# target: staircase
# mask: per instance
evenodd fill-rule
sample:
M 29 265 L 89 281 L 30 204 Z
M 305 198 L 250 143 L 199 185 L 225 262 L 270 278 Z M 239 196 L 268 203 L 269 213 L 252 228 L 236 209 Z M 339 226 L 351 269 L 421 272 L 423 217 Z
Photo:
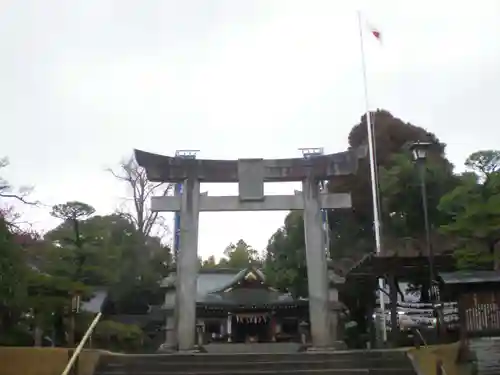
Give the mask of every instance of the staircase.
M 162 354 L 140 355 L 103 355 L 100 360 L 96 369 L 95 375 L 242 375 L 265 375 L 269 374 L 296 375 L 384 375 L 412 375 L 416 374 L 409 359 L 404 351 L 378 350 L 366 351 L 309 352 L 299 353 L 266 354 L 262 353 L 230 354 Z

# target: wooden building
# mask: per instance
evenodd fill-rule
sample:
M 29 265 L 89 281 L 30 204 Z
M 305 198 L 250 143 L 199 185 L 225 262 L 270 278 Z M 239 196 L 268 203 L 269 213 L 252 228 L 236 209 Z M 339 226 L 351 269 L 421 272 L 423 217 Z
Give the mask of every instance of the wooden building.
M 496 337 L 500 336 L 500 271 L 484 270 L 476 271 L 460 271 L 444 273 L 439 273 L 439 278 L 441 283 L 442 297 L 443 301 L 454 301 L 458 302 L 461 337 L 464 339 L 474 337 Z
M 309 323 L 309 303 L 307 299 L 295 298 L 289 293 L 277 290 L 268 284 L 262 270 L 252 267 L 240 270 L 219 268 L 200 270 L 197 279 L 197 325 L 202 327 L 205 342 L 264 342 L 287 341 L 300 341 L 300 324 L 304 322 Z M 163 308 L 166 315 L 167 343 L 174 343 L 176 289 L 175 291 L 175 274 L 173 273 L 162 281 L 162 286 L 165 290 L 165 301 Z M 330 297 L 332 311 L 338 308 L 338 295 L 333 285 L 343 281 L 330 271 Z

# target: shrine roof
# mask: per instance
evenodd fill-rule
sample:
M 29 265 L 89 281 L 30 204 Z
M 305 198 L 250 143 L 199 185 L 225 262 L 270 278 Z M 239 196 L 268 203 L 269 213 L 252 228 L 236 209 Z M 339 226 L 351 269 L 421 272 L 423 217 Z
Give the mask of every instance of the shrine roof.
M 289 304 L 295 301 L 291 294 L 277 290 L 267 284 L 265 280 L 265 275 L 259 268 L 249 267 L 240 270 L 228 269 L 213 269 L 203 270 L 198 274 L 197 283 L 197 303 L 206 305 L 231 306 L 237 305 L 242 306 L 258 306 L 274 304 Z M 173 287 L 175 284 L 175 274 L 172 274 L 161 283 L 165 287 Z M 165 303 L 164 308 L 172 308 L 175 301 L 172 299 Z
M 225 305 L 232 306 L 236 305 L 241 306 L 256 306 L 293 303 L 295 300 L 290 294 L 266 289 L 244 288 L 236 289 L 226 292 L 210 293 L 201 298 L 197 299 L 198 303 L 210 305 Z
M 467 271 L 445 272 L 441 272 L 438 276 L 440 277 L 444 284 L 450 285 L 453 284 L 473 284 L 500 283 L 500 271 L 486 270 L 480 270 L 478 271 Z
M 198 274 L 197 285 L 198 293 L 206 293 L 217 289 L 227 284 L 234 279 L 237 274 L 241 272 L 241 269 L 227 268 L 215 268 L 213 269 L 201 269 Z M 175 287 L 176 273 L 172 272 L 169 276 L 165 277 L 160 283 L 161 287 L 166 288 Z
M 377 255 L 372 253 L 366 255 L 346 273 L 346 278 L 367 277 L 381 277 L 388 274 L 392 274 L 397 277 L 411 277 L 416 274 L 420 274 L 429 268 L 429 257 L 420 255 L 416 256 L 389 256 Z M 456 269 L 454 256 L 439 254 L 434 255 L 434 266 L 437 271 L 450 272 Z
M 101 312 L 101 310 L 104 304 L 106 299 L 108 296 L 108 291 L 105 289 L 96 289 L 92 294 L 91 298 L 87 301 L 82 301 L 81 304 L 81 309 L 88 312 L 95 313 Z

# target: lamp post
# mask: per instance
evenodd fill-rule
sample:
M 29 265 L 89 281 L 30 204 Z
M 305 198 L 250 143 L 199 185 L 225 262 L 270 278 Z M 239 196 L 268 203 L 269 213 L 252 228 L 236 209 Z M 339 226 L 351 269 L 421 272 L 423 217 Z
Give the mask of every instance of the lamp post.
M 425 163 L 428 154 L 428 150 L 431 145 L 429 142 L 416 142 L 411 144 L 409 148 L 412 153 L 413 158 L 419 170 L 422 200 L 422 204 L 424 219 L 424 226 L 428 259 L 429 263 L 429 271 L 430 281 L 429 292 L 431 301 L 434 301 L 433 296 L 433 282 L 435 277 L 434 272 L 434 257 L 430 234 L 430 229 L 428 209 L 428 203 L 426 183 L 426 177 L 425 179 L 426 172 Z

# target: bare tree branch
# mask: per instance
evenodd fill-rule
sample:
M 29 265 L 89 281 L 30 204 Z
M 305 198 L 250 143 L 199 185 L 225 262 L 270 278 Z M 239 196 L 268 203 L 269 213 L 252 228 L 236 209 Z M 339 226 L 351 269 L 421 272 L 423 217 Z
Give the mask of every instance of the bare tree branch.
M 133 157 L 121 162 L 117 170 L 107 169 L 116 179 L 123 182 L 128 186 L 130 197 L 126 198 L 127 201 L 132 200 L 132 209 L 128 203 L 121 206 L 120 213 L 135 225 L 144 238 L 152 235 L 153 228 L 157 227 L 159 237 L 163 237 L 168 231 L 164 219 L 156 212 L 152 212 L 150 208 L 150 200 L 153 195 L 161 195 L 166 196 L 172 190 L 172 186 L 167 184 L 150 182 L 147 178 L 145 170 L 138 165 Z
M 25 204 L 32 205 L 37 205 L 41 202 L 37 201 L 30 201 L 26 200 L 24 196 L 19 195 L 15 194 L 11 194 L 5 193 L 0 192 L 0 197 L 3 198 L 10 198 L 15 199 Z
M 22 187 L 18 189 L 17 188 L 18 192 L 13 192 L 13 188 L 11 184 L 6 180 L 0 176 L 0 198 L 13 199 L 29 205 L 37 205 L 40 203 L 37 201 L 31 201 L 26 198 L 31 193 L 33 189 L 30 187 Z M 0 159 L 0 169 L 8 166 L 9 162 L 8 158 L 4 157 Z

